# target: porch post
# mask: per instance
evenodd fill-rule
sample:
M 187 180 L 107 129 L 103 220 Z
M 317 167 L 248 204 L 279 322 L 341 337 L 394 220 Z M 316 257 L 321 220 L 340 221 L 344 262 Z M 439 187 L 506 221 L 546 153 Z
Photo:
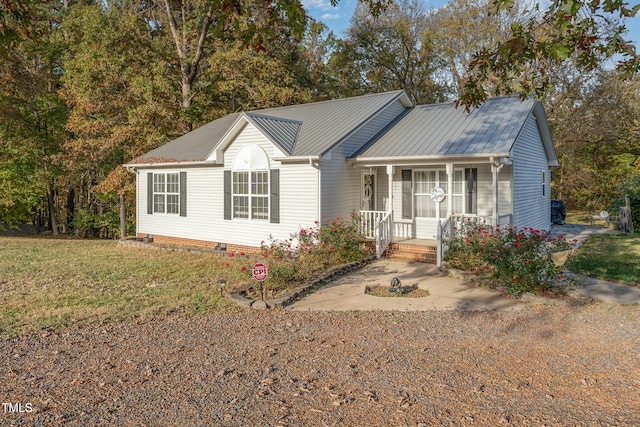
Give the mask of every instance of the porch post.
M 453 177 L 454 172 L 453 163 L 446 163 L 447 183 L 447 217 L 451 217 L 453 210 L 453 200 L 452 196 L 453 192 L 453 181 L 454 175 Z
M 388 200 L 387 211 L 390 217 L 390 241 L 393 241 L 393 231 L 394 227 L 393 222 L 393 179 L 394 167 L 391 165 L 386 165 L 386 169 L 388 177 Z
M 493 224 L 494 228 L 498 223 L 498 212 L 499 192 L 498 187 L 499 183 L 498 179 L 499 172 L 499 168 L 493 158 L 491 158 L 491 166 L 493 178 L 494 191 L 493 194 L 493 214 L 492 212 L 493 220 Z

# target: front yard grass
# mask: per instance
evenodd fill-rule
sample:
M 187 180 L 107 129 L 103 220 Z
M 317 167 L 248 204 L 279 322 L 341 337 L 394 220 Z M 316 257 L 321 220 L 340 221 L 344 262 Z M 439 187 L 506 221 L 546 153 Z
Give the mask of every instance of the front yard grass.
M 180 313 L 185 315 L 236 309 L 227 298 L 221 298 L 217 284 L 219 279 L 227 280 L 225 291 L 239 288 L 248 282 L 247 273 L 242 271 L 243 266 L 250 269 L 255 260 L 244 256 L 231 257 L 205 253 L 157 251 L 141 248 L 119 246 L 113 241 L 52 239 L 48 238 L 20 238 L 0 237 L 0 334 L 6 334 L 105 323 L 143 317 Z
M 640 287 L 640 235 L 636 233 L 632 235 L 624 234 L 616 234 L 594 235 L 581 247 L 576 255 L 571 261 L 570 269 L 576 273 L 595 278 Z

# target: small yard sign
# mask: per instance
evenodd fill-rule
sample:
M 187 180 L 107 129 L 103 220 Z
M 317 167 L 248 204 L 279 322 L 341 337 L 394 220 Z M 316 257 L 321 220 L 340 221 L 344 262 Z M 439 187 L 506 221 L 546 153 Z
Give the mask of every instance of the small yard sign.
M 260 263 L 256 263 L 253 267 L 252 274 L 253 272 L 253 278 L 258 281 L 261 282 L 265 281 L 268 275 L 268 270 L 266 266 L 264 264 Z

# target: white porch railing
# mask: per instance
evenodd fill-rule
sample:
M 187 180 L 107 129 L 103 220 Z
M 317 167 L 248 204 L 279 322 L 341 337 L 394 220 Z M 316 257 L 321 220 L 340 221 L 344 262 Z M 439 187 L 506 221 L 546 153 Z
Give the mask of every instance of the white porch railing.
M 392 225 L 392 216 L 390 212 L 380 211 L 364 210 L 360 211 L 361 219 L 360 229 L 364 236 L 369 239 L 375 239 L 376 243 L 376 256 L 379 260 L 388 246 L 391 242 L 393 234 Z
M 375 237 L 376 241 L 376 258 L 379 259 L 381 258 L 383 253 L 391 242 L 392 238 L 392 234 L 391 213 L 387 212 L 379 222 L 376 225 Z
M 444 255 L 448 248 L 448 239 L 452 234 L 453 230 L 453 226 L 452 217 L 448 217 L 443 220 L 445 221 L 440 220 L 438 221 L 437 234 L 437 242 L 436 263 L 437 267 L 441 267 Z
M 372 239 L 376 238 L 376 227 L 378 223 L 382 220 L 384 216 L 388 214 L 388 213 L 384 211 L 360 210 L 361 220 L 361 232 L 364 234 L 365 238 Z

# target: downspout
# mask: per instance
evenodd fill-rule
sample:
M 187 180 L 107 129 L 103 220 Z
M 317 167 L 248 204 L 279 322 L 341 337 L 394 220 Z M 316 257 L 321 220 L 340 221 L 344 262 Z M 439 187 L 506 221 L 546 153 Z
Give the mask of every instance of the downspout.
M 496 170 L 495 179 L 495 212 L 494 227 L 498 225 L 499 217 L 499 179 L 500 171 L 504 164 L 500 164 L 496 167 L 495 172 Z
M 499 158 L 497 165 L 495 162 L 493 164 L 495 172 L 495 211 L 494 226 L 498 226 L 499 216 L 499 179 L 500 171 L 505 164 L 511 164 L 511 159 L 504 157 Z
M 453 190 L 453 180 L 454 168 L 453 163 L 446 163 L 447 185 L 447 218 L 452 216 L 453 208 L 453 202 L 452 198 Z
M 317 220 L 319 225 L 322 225 L 321 200 L 321 170 L 319 166 L 317 168 L 313 163 L 313 159 L 310 155 L 309 160 L 309 165 L 312 167 L 317 169 L 316 189 L 317 199 Z

